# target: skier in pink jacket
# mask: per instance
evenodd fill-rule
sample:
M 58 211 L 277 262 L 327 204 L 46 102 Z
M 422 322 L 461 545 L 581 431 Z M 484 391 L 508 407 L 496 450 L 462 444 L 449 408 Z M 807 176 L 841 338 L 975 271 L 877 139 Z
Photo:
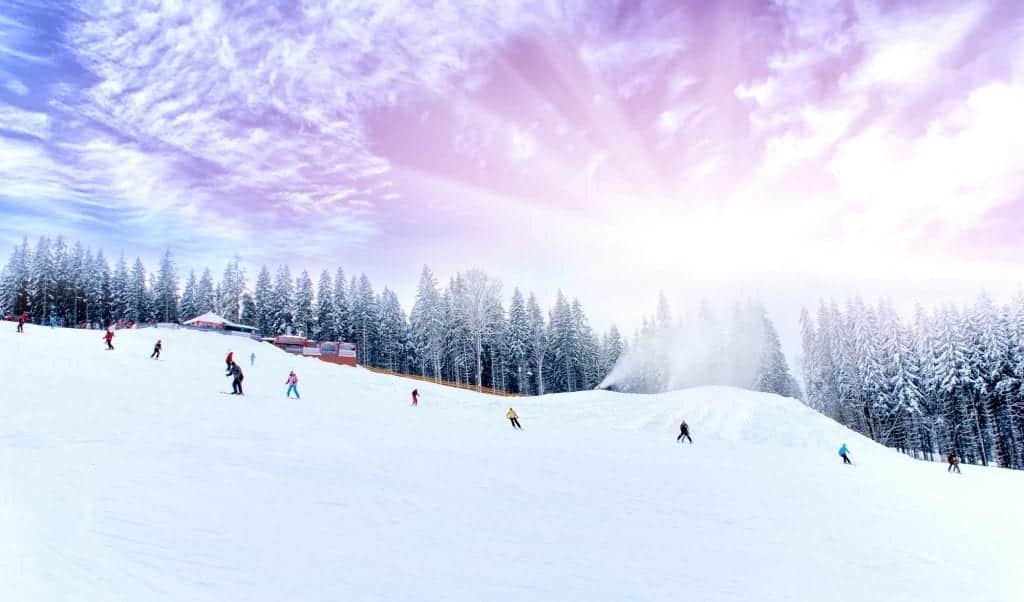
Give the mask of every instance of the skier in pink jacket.
M 296 399 L 300 399 L 299 393 L 297 389 L 297 384 L 298 380 L 296 374 L 292 370 L 286 382 L 288 386 L 286 397 L 290 399 L 291 392 L 294 392 L 296 396 Z

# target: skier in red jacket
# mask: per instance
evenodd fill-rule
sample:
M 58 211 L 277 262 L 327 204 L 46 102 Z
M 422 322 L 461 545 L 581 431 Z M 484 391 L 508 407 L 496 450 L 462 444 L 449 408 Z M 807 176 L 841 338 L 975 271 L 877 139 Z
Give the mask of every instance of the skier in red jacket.
M 112 340 L 114 336 L 113 331 L 107 330 L 106 334 L 101 338 L 106 342 L 108 350 L 115 350 L 112 344 Z
M 419 395 L 418 393 L 418 389 L 414 389 L 412 392 L 412 406 L 418 406 L 418 399 Z
M 27 320 L 27 313 L 22 313 L 19 317 L 17 329 L 17 332 L 22 333 L 24 332 L 24 325 Z

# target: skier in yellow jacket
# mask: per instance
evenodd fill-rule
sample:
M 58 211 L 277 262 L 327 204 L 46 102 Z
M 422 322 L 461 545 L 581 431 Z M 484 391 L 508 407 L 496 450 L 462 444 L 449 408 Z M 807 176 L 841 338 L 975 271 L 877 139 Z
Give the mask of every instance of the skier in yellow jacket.
M 510 407 L 506 415 L 507 419 L 509 419 L 513 427 L 521 430 L 522 428 L 518 420 L 518 416 L 514 409 Z

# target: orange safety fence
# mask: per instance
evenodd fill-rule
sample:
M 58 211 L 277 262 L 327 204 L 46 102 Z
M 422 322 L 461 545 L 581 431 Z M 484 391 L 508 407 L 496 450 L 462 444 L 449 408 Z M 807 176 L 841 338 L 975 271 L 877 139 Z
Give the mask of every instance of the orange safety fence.
M 520 397 L 520 394 L 507 392 L 487 387 L 481 387 L 478 389 L 475 385 L 444 380 L 438 380 L 432 377 L 425 377 L 418 375 L 400 373 L 385 369 L 362 365 L 361 367 L 376 373 L 389 375 L 397 377 L 404 378 L 456 388 L 504 397 Z

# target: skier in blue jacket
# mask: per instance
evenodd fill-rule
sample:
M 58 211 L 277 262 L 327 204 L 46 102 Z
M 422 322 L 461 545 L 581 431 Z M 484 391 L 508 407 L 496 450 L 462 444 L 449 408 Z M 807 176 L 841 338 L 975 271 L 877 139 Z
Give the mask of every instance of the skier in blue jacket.
M 841 457 L 842 457 L 844 464 L 852 464 L 852 462 L 848 456 L 849 451 L 846 444 L 844 442 L 838 452 Z

